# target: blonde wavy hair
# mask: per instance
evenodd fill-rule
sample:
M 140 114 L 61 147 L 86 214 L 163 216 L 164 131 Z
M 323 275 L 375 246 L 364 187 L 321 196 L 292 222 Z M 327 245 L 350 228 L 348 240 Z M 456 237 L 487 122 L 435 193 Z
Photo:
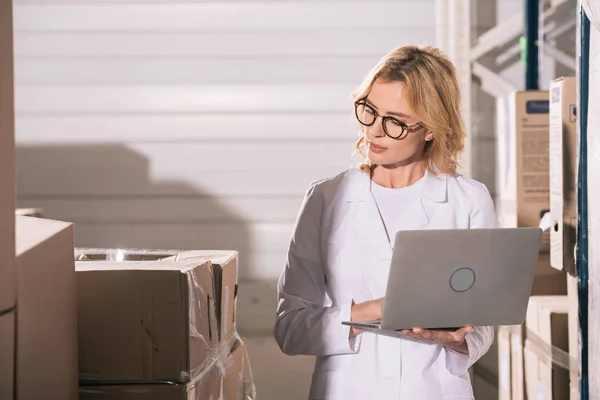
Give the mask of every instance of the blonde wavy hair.
M 403 82 L 406 86 L 410 105 L 420 118 L 423 126 L 433 134 L 433 140 L 427 142 L 425 149 L 425 160 L 428 171 L 432 173 L 454 173 L 459 165 L 459 161 L 467 134 L 465 124 L 461 114 L 461 95 L 455 68 L 450 60 L 434 47 L 407 45 L 395 49 L 384 56 L 373 68 L 362 83 L 352 94 L 354 101 L 366 98 L 375 81 L 386 82 Z M 372 165 L 363 152 L 365 141 L 365 127 L 359 124 L 362 135 L 356 143 L 355 151 L 361 158 L 358 168 L 364 172 L 370 172 L 375 165 Z

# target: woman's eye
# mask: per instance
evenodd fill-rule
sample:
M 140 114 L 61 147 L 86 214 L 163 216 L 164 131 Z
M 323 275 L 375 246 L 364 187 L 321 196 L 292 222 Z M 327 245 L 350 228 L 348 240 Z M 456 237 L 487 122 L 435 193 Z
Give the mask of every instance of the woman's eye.
M 374 111 L 369 108 L 365 108 L 365 113 L 369 114 L 370 115 L 374 115 Z
M 397 126 L 403 127 L 407 125 L 402 122 L 395 119 L 390 119 L 390 122 Z

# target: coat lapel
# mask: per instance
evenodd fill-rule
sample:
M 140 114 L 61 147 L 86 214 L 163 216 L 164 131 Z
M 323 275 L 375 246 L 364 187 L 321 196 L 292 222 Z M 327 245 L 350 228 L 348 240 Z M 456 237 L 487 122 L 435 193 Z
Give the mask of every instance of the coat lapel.
M 374 243 L 387 243 L 390 249 L 391 249 L 384 223 L 379 212 L 376 201 L 370 190 L 371 180 L 369 175 L 358 170 L 354 169 L 349 171 L 346 201 L 357 207 L 356 215 L 357 221 L 357 225 L 361 231 L 359 236 L 364 236 L 365 242 Z
M 355 169 L 349 171 L 346 201 L 358 205 L 359 209 L 357 215 L 359 222 L 358 226 L 362 228 L 369 241 L 377 243 L 386 243 L 389 250 L 393 247 L 394 236 L 389 237 L 375 199 L 371 191 L 372 182 L 369 175 Z M 434 203 L 445 202 L 447 198 L 447 174 L 433 175 L 427 172 L 420 197 L 410 204 L 406 206 L 405 219 L 402 224 L 404 230 L 417 230 L 422 229 L 430 223 L 427 210 Z

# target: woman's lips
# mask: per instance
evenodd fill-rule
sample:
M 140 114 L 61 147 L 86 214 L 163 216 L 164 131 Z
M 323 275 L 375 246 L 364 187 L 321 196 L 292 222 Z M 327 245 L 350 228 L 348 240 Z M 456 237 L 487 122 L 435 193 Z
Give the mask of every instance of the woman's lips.
M 381 153 L 388 149 L 387 148 L 382 146 L 380 146 L 372 142 L 369 142 L 369 150 L 375 153 Z

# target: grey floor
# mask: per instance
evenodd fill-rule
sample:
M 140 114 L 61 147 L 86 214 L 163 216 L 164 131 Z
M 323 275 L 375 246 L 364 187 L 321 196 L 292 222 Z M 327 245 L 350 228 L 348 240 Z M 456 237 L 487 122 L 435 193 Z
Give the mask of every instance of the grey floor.
M 315 358 L 299 356 L 287 356 L 281 352 L 274 338 L 266 336 L 246 336 L 249 356 L 256 387 L 258 400 L 307 400 L 312 370 Z
M 308 392 L 314 361 L 313 357 L 287 356 L 281 352 L 273 338 L 266 335 L 264 336 L 244 336 L 247 341 L 249 357 L 251 361 L 252 370 L 257 391 L 257 400 L 307 400 Z M 497 387 L 475 377 L 473 383 L 477 400 L 498 400 L 498 394 Z M 494 345 L 483 361 L 484 366 L 490 358 L 492 363 L 487 368 L 494 370 L 496 354 Z

